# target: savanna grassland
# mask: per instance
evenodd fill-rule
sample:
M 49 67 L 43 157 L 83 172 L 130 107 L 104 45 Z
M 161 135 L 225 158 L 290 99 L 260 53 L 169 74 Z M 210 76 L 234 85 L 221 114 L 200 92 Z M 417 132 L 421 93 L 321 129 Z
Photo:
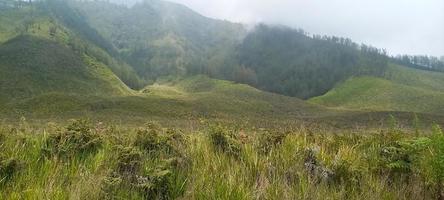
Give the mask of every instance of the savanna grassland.
M 163 0 L 146 0 L 130 5 L 99 0 L 0 0 L 0 199 L 233 199 L 444 199 L 444 113 L 444 62 L 433 56 L 389 56 L 385 50 L 334 36 L 313 35 L 302 30 L 276 25 L 259 24 L 255 27 L 205 17 L 182 5 Z
M 442 197 L 444 146 L 444 134 L 437 124 L 431 128 L 423 128 L 418 118 L 409 130 L 401 130 L 396 119 L 391 118 L 389 127 L 371 132 L 365 129 L 335 131 L 301 125 L 278 129 L 267 129 L 251 124 L 228 126 L 203 120 L 191 128 L 166 128 L 153 121 L 136 128 L 103 123 L 93 123 L 88 120 L 71 120 L 62 124 L 31 125 L 24 118 L 15 126 L 2 124 L 0 130 L 0 198 L 5 199 L 436 199 Z

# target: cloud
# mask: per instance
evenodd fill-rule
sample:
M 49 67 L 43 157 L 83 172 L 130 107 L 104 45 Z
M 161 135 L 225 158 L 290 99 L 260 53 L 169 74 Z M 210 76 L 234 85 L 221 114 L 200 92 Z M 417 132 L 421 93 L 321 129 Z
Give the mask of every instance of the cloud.
M 444 55 L 444 0 L 438 0 L 229 0 L 219 1 L 197 0 L 170 0 L 185 5 L 206 16 L 238 22 L 251 23 L 264 22 L 268 23 L 281 24 L 297 28 L 302 28 L 311 33 L 347 37 L 356 41 L 387 49 L 392 54 L 415 54 Z

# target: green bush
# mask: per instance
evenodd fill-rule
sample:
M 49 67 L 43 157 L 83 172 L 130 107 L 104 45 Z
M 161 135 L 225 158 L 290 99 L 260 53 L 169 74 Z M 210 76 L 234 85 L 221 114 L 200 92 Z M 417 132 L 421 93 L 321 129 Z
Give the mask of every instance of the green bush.
M 333 171 L 327 167 L 317 159 L 318 150 L 313 148 L 307 148 L 304 153 L 304 163 L 305 169 L 309 176 L 312 183 L 320 183 L 322 182 L 330 184 L 333 183 L 335 175 Z
M 142 176 L 138 176 L 135 185 L 139 190 L 143 192 L 146 199 L 169 199 L 169 191 L 171 187 L 169 177 L 171 176 L 172 172 L 169 166 L 162 165 L 158 165 L 151 169 Z
M 211 126 L 209 132 L 210 130 L 210 135 L 211 141 L 215 149 L 219 151 L 223 152 L 236 158 L 240 158 L 242 149 L 241 143 L 238 140 L 235 134 L 231 131 L 224 127 L 220 125 L 215 125 L 217 126 Z
M 131 179 L 135 178 L 136 175 L 140 173 L 142 166 L 142 152 L 136 148 L 132 147 L 126 147 L 118 146 L 117 149 L 117 169 L 116 171 L 119 176 L 122 176 L 126 178 Z
M 412 162 L 412 160 L 410 156 L 410 150 L 403 146 L 398 143 L 395 143 L 395 144 L 388 146 L 382 148 L 380 153 L 381 159 L 380 161 L 382 165 L 382 170 L 389 173 L 390 174 L 407 174 L 411 172 Z
M 331 167 L 334 175 L 333 180 L 335 184 L 348 186 L 346 187 L 349 188 L 359 188 L 361 183 L 362 175 L 362 171 L 358 168 L 350 161 L 346 159 L 340 157 L 336 157 Z
M 289 133 L 277 132 L 271 132 L 267 131 L 263 133 L 262 133 L 259 138 L 259 152 L 266 154 L 270 152 L 271 150 L 277 146 L 282 144 L 288 134 Z
M 146 127 L 137 131 L 136 139 L 134 145 L 151 154 L 155 153 L 160 154 L 158 153 L 163 153 L 172 156 L 182 156 L 180 150 L 184 143 L 184 138 L 183 134 L 179 131 L 172 129 L 164 130 L 158 126 L 150 122 Z
M 4 158 L 0 157 L 0 184 L 10 180 L 16 172 L 20 169 L 22 165 L 20 161 L 14 158 Z
M 99 134 L 95 133 L 92 126 L 89 121 L 85 120 L 75 120 L 64 129 L 65 130 L 60 130 L 55 133 L 48 135 L 45 141 L 45 145 L 42 150 L 47 155 L 53 155 L 65 157 L 69 157 L 74 156 L 80 154 L 85 154 L 94 152 L 100 148 L 102 144 L 103 140 Z
M 130 191 L 139 193 L 147 199 L 169 199 L 171 184 L 170 177 L 173 173 L 174 169 L 172 160 L 162 160 L 157 164 L 146 166 L 144 164 L 144 159 L 150 159 L 145 157 L 143 152 L 136 147 L 130 147 L 116 146 L 117 164 L 115 171 L 105 178 L 102 189 L 106 197 L 112 198 L 119 189 L 125 188 Z

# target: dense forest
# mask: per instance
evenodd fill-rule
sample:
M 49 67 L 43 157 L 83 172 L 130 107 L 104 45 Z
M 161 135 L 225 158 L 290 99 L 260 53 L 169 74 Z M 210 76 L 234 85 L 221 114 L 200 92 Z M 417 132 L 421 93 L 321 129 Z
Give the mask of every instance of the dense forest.
M 319 36 L 310 36 L 302 30 L 296 30 L 285 27 L 258 25 L 255 30 L 246 37 L 243 42 L 237 49 L 237 60 L 241 66 L 251 70 L 256 73 L 248 74 L 255 77 L 245 78 L 248 80 L 257 80 L 256 85 L 262 89 L 274 92 L 302 98 L 307 98 L 320 95 L 331 89 L 335 84 L 344 80 L 351 76 L 366 75 L 373 75 L 378 76 L 382 75 L 387 65 L 388 60 L 385 51 L 369 46 L 356 44 L 349 39 L 335 37 Z

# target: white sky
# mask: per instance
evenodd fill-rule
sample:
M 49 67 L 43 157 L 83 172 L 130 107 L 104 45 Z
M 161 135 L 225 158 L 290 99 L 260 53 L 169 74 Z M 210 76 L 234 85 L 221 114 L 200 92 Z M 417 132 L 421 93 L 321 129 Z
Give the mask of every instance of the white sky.
M 388 50 L 390 54 L 425 54 L 437 56 L 444 56 L 444 0 L 170 0 L 187 6 L 205 16 L 250 24 L 260 22 L 286 25 L 297 28 L 301 28 L 310 33 L 325 35 L 332 35 L 350 38 L 359 43 L 364 43 Z

